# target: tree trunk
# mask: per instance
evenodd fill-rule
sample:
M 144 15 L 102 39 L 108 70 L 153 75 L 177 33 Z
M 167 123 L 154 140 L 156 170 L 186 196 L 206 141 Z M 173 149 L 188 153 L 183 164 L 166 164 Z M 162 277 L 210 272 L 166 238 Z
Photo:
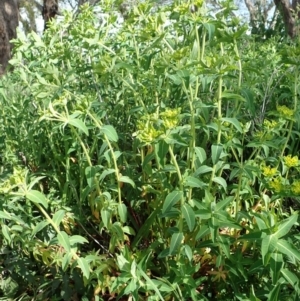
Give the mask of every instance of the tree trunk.
M 19 18 L 19 12 L 17 0 L 0 0 L 0 66 L 0 77 L 4 73 L 11 55 L 11 51 L 13 46 L 10 42 L 10 40 L 16 38 L 16 27 L 18 26 Z
M 296 13 L 299 8 L 300 7 L 296 7 L 300 4 L 300 0 L 293 0 L 291 5 L 289 0 L 274 0 L 274 2 L 278 10 L 281 12 L 285 25 L 288 34 L 293 40 L 297 35 L 297 29 L 296 22 L 297 24 L 297 19 L 299 19 L 299 10 L 297 15 Z
M 43 5 L 43 9 L 42 13 L 44 20 L 45 24 L 44 26 L 44 30 L 46 30 L 48 26 L 48 22 L 52 19 L 56 17 L 59 13 L 58 4 L 58 0 L 44 0 Z

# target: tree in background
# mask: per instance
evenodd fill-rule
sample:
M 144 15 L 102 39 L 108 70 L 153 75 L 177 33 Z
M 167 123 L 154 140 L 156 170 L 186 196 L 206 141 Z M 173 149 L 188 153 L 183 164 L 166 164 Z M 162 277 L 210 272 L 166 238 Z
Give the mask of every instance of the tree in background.
M 16 29 L 18 25 L 19 12 L 18 5 L 16 0 L 1 0 L 0 3 L 0 66 L 0 76 L 4 73 L 11 55 L 12 45 L 10 42 L 11 39 L 16 38 Z
M 43 4 L 43 8 L 42 13 L 45 24 L 44 26 L 44 30 L 46 30 L 48 25 L 48 22 L 52 20 L 54 18 L 59 14 L 58 5 L 58 0 L 44 0 Z
M 285 0 L 274 0 L 274 2 L 279 11 L 281 12 L 285 25 L 288 35 L 293 39 L 298 35 L 297 22 L 300 16 L 300 9 L 299 11 L 300 0 L 291 0 L 293 1 Z

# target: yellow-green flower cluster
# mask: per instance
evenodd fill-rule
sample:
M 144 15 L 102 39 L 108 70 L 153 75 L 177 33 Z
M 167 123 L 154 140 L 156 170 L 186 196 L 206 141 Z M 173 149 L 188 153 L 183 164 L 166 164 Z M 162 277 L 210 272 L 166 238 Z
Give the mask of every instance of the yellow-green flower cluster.
M 284 117 L 288 118 L 292 118 L 294 115 L 294 110 L 288 108 L 288 107 L 284 105 L 282 106 L 277 106 L 277 111 Z
M 273 120 L 270 121 L 270 120 L 265 119 L 263 123 L 265 128 L 269 130 L 271 130 L 275 128 L 276 128 L 276 127 L 278 123 L 279 122 L 277 122 Z
M 163 122 L 165 129 L 171 129 L 177 126 L 179 122 L 179 118 L 181 110 L 180 108 L 172 109 L 167 108 L 164 112 L 160 113 L 160 116 Z
M 294 182 L 293 183 L 291 187 L 292 192 L 297 195 L 300 195 L 300 182 L 299 180 Z
M 293 156 L 289 155 L 284 157 L 283 158 L 285 164 L 288 168 L 295 167 L 299 165 L 299 161 L 298 156 L 291 157 Z
M 189 6 L 190 6 L 188 2 L 181 4 L 175 7 L 174 10 L 174 11 L 182 14 L 185 13 L 189 12 Z
M 278 177 L 276 178 L 269 183 L 270 187 L 276 192 L 280 192 L 284 189 L 283 188 L 282 182 L 280 177 Z
M 137 127 L 138 131 L 137 132 L 137 137 L 143 142 L 147 144 L 150 144 L 161 135 L 163 134 L 163 131 L 158 128 L 160 127 L 155 128 L 154 125 L 158 123 L 158 116 L 155 114 L 151 114 L 144 117 L 139 121 L 138 120 Z
M 3 193 L 8 193 L 14 189 L 16 187 L 25 183 L 26 174 L 26 170 L 19 168 L 15 167 L 17 168 L 14 168 L 13 173 L 9 178 L 0 185 L 0 192 Z
M 277 168 L 273 168 L 269 166 L 264 166 L 263 165 L 262 170 L 264 176 L 269 178 L 273 177 L 276 173 L 277 172 Z

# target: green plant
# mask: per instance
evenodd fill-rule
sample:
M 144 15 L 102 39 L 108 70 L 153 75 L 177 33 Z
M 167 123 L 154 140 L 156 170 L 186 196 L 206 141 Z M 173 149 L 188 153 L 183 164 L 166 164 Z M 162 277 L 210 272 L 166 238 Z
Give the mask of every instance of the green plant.
M 15 41 L 14 72 L 1 79 L 1 199 L 0 213 L 2 232 L 1 241 L 7 252 L 8 261 L 2 263 L 21 284 L 13 297 L 43 300 L 56 297 L 68 300 L 73 296 L 98 300 L 119 299 L 128 296 L 135 300 L 280 300 L 289 296 L 290 300 L 297 300 L 299 293 L 299 238 L 293 226 L 298 226 L 299 173 L 298 144 L 298 79 L 297 46 L 275 45 L 275 39 L 260 45 L 245 34 L 247 28 L 229 15 L 230 10 L 226 6 L 215 18 L 207 14 L 202 3 L 178 2 L 169 7 L 155 9 L 147 2 L 134 7 L 120 26 L 109 1 L 102 2 L 102 23 L 90 7 L 84 6 L 76 19 L 68 13 L 60 24 L 53 23 L 42 38 L 33 33 L 26 38 L 21 36 Z M 15 267 L 9 261 L 15 255 L 20 263 Z M 198 12 L 189 10 L 192 3 L 197 5 Z M 271 64 L 263 67 L 266 60 Z M 268 54 L 263 60 L 259 57 Z

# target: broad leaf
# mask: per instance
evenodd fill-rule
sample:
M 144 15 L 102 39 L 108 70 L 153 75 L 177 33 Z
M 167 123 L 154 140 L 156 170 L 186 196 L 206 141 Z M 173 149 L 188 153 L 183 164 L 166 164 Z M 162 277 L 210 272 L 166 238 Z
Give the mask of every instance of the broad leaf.
M 84 277 L 87 279 L 89 279 L 90 274 L 90 270 L 88 262 L 83 258 L 79 258 L 77 261 L 78 264 L 82 272 Z
M 222 152 L 223 148 L 224 147 L 220 144 L 214 144 L 211 146 L 212 156 L 212 160 L 214 165 L 218 162 Z
M 298 214 L 294 214 L 289 217 L 289 218 L 284 220 L 284 221 L 279 224 L 278 229 L 275 234 L 278 239 L 282 237 L 288 233 L 292 227 L 296 223 L 298 218 Z
M 88 136 L 89 132 L 88 134 L 88 129 L 87 127 L 82 120 L 78 119 L 71 119 L 67 121 L 69 122 L 68 123 L 73 126 L 77 128 L 83 132 Z
M 127 176 L 123 176 L 119 177 L 119 182 L 128 183 L 134 188 L 135 188 L 135 183 Z
M 279 239 L 277 243 L 277 247 L 278 251 L 279 251 L 284 254 L 288 256 L 289 257 L 297 259 L 299 262 L 300 260 L 300 252 L 292 245 L 286 241 L 282 239 Z
M 169 194 L 168 195 L 165 200 L 163 204 L 162 213 L 168 212 L 178 201 L 182 198 L 183 194 L 181 191 L 176 190 L 174 191 L 173 191 Z
M 61 210 L 57 211 L 54 215 L 52 219 L 56 226 L 59 227 L 60 224 L 63 219 L 65 214 L 65 210 Z
M 195 224 L 195 214 L 192 208 L 187 204 L 185 204 L 182 208 L 182 212 L 183 216 L 186 221 L 187 224 L 190 231 L 191 232 L 193 231 Z
M 183 233 L 179 232 L 181 233 L 173 233 L 172 238 L 171 236 L 170 251 L 169 255 L 174 255 L 177 251 L 182 242 L 183 238 Z
M 46 209 L 48 206 L 48 205 L 46 197 L 40 192 L 36 190 L 31 190 L 26 193 L 26 198 L 33 202 L 33 203 L 38 204 L 42 204 Z
M 121 203 L 122 204 L 118 204 L 118 213 L 121 221 L 124 223 L 127 221 L 127 206 L 126 208 L 125 204 Z
M 278 240 L 276 236 L 272 235 L 269 235 L 264 238 L 263 237 L 261 249 L 262 257 L 264 265 L 268 265 L 266 264 L 268 263 L 273 251 L 274 251 L 277 245 Z
M 101 127 L 101 132 L 107 137 L 109 141 L 117 142 L 118 140 L 118 135 L 114 127 L 110 125 L 105 125 Z
M 60 231 L 57 236 L 57 238 L 60 244 L 65 250 L 66 252 L 70 252 L 71 250 L 69 238 L 67 234 L 63 231 Z

